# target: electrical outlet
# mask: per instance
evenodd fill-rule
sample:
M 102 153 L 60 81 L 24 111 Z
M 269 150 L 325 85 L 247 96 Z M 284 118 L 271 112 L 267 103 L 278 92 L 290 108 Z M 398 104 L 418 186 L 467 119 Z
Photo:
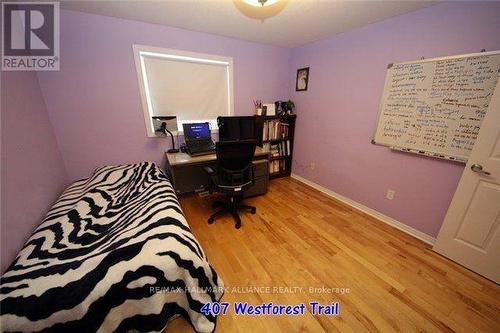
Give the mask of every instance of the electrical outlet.
M 389 200 L 393 200 L 395 196 L 395 190 L 388 189 L 386 194 L 386 198 Z
M 313 170 L 315 169 L 315 162 L 310 162 L 309 167 L 312 171 Z

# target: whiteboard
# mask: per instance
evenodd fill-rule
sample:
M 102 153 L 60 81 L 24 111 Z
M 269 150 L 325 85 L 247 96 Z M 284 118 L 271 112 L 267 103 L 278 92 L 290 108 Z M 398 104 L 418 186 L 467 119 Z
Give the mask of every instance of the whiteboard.
M 392 64 L 388 66 L 376 129 L 372 143 L 388 146 L 394 149 L 462 162 L 466 162 L 474 144 L 500 74 L 500 51 L 494 51 Z

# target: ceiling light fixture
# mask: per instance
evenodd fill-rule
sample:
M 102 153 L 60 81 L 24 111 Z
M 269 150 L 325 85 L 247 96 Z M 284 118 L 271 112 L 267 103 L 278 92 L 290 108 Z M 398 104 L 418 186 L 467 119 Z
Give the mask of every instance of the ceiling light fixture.
M 243 0 L 243 2 L 253 6 L 260 7 L 269 6 L 274 4 L 278 2 L 278 0 Z
M 268 18 L 272 17 L 276 15 L 283 10 L 283 9 L 287 4 L 288 0 L 232 0 L 237 9 L 244 15 L 248 17 L 253 19 L 257 19 L 263 21 Z

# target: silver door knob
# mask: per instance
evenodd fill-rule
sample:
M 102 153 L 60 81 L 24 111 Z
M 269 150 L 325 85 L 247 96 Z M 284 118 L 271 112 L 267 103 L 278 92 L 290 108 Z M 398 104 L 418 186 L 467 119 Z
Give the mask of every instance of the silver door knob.
M 491 173 L 484 170 L 483 171 L 483 166 L 479 164 L 474 164 L 471 166 L 471 170 L 474 172 L 483 174 L 488 175 Z

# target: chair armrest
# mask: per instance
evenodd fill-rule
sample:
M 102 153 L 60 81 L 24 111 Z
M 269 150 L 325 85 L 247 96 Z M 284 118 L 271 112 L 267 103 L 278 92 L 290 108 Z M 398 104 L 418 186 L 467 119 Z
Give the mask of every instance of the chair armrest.
M 204 168 L 205 172 L 207 172 L 208 175 L 212 175 L 216 173 L 215 172 L 211 167 L 204 167 L 203 170 Z

